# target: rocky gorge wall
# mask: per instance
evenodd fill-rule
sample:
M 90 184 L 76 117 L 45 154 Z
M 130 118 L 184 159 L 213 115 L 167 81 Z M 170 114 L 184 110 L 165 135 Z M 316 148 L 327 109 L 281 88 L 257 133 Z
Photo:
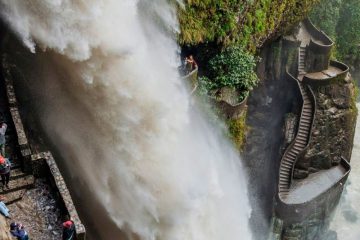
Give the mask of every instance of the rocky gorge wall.
M 297 109 L 298 105 L 295 99 L 299 98 L 295 82 L 287 81 L 285 77 L 287 56 L 293 54 L 287 42 L 282 40 L 278 40 L 270 45 L 266 46 L 262 51 L 260 55 L 262 59 L 258 67 L 257 72 L 260 79 L 260 83 L 249 96 L 248 101 L 248 107 L 246 123 L 249 127 L 247 134 L 245 147 L 242 155 L 246 165 L 249 170 L 249 186 L 250 200 L 253 210 L 251 220 L 251 225 L 255 234 L 255 239 L 266 239 L 270 222 L 273 212 L 273 200 L 276 194 L 277 178 L 283 143 L 285 141 L 284 134 L 284 116 L 293 109 Z
M 316 172 L 323 169 L 328 169 L 338 164 L 343 156 L 346 160 L 351 159 L 351 155 L 354 136 L 357 112 L 355 104 L 355 88 L 351 76 L 347 77 L 331 83 L 327 85 L 310 84 L 315 94 L 317 106 L 311 139 L 309 146 L 305 153 L 303 158 L 299 159 L 296 166 L 295 178 L 303 178 L 307 177 L 309 173 Z

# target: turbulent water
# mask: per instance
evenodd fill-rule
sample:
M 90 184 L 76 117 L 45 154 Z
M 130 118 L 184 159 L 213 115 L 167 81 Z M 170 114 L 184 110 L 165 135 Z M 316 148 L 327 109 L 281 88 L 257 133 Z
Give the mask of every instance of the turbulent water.
M 18 0 L 0 0 L 1 15 L 28 48 L 42 57 L 44 62 L 37 67 L 47 73 L 31 81 L 39 96 L 33 106 L 41 114 L 44 127 L 52 142 L 57 146 L 74 181 L 70 184 L 77 186 L 74 193 L 81 201 L 81 208 L 85 210 L 86 221 L 91 227 L 90 232 L 96 232 L 101 239 L 122 239 L 119 228 L 129 236 L 135 233 L 140 239 L 187 240 L 211 240 L 252 239 L 247 223 L 250 210 L 246 190 L 245 178 L 238 154 L 218 130 L 210 126 L 198 112 L 190 106 L 187 90 L 177 73 L 177 46 L 172 36 L 177 29 L 176 13 L 172 4 L 165 0 L 37 0 L 30 1 Z
M 342 198 L 338 207 L 333 221 L 331 224 L 331 229 L 337 232 L 338 238 L 340 240 L 359 240 L 360 238 L 360 184 L 359 186 L 360 180 L 360 118 L 358 118 L 357 123 L 352 156 L 351 163 L 352 170 L 349 176 L 348 182 L 343 194 Z M 357 104 L 358 109 L 360 109 L 360 103 Z

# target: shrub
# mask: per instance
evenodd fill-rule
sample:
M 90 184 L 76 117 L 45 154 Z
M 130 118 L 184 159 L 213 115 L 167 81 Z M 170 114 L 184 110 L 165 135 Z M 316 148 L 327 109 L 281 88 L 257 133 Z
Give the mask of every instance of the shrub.
M 203 91 L 207 91 L 207 92 L 225 87 L 233 87 L 237 89 L 240 93 L 240 97 L 239 101 L 243 100 L 247 96 L 249 91 L 257 84 L 259 80 L 254 70 L 256 66 L 256 60 L 254 56 L 239 47 L 229 47 L 211 59 L 208 64 L 207 76 L 201 78 L 200 83 L 202 86 Z

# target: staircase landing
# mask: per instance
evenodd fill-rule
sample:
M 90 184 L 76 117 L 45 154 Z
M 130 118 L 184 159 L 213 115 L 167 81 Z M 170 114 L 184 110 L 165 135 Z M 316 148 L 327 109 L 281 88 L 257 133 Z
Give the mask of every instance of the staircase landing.
M 298 180 L 293 180 L 289 193 L 286 199 L 286 203 L 297 204 L 308 202 L 323 193 L 327 190 L 331 188 L 334 184 L 341 180 L 347 171 L 340 163 L 339 165 L 328 170 L 323 170 L 309 175 L 306 179 Z

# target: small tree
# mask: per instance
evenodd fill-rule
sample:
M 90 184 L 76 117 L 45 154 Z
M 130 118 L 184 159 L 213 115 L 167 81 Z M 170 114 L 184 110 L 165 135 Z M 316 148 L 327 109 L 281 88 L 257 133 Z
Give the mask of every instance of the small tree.
M 233 87 L 237 89 L 240 93 L 240 97 L 239 101 L 243 100 L 247 96 L 249 91 L 257 84 L 259 80 L 254 70 L 256 66 L 256 60 L 254 56 L 239 47 L 229 47 L 219 54 L 214 57 L 209 61 L 208 68 L 206 73 L 206 77 L 201 78 L 201 83 L 207 92 L 214 90 L 219 89 L 223 87 Z
M 340 18 L 337 26 L 337 30 L 338 38 L 337 37 L 339 57 L 342 59 L 349 59 L 354 59 L 356 60 L 360 58 L 360 52 L 359 48 L 360 38 L 360 2 L 357 0 L 348 0 L 343 2 L 342 7 L 340 11 Z

